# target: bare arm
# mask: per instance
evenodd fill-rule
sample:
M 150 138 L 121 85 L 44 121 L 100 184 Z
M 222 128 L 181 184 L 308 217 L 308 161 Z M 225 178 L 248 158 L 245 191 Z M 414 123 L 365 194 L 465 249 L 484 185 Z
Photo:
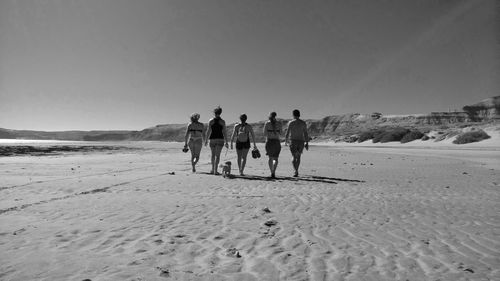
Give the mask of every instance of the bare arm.
M 226 148 L 228 148 L 227 132 L 226 124 L 225 121 L 221 120 L 222 122 L 222 133 L 223 135 Z
M 250 134 L 251 134 L 254 146 L 255 149 L 256 147 L 255 135 L 252 127 L 253 126 L 248 126 L 250 129 Z
M 190 124 L 189 124 L 186 129 L 185 136 L 185 146 L 187 146 L 189 133 L 190 131 Z
M 307 127 L 307 126 L 304 122 L 304 130 L 303 134 L 304 132 L 305 142 L 308 143 L 309 141 L 309 137 Z
M 307 128 L 307 124 L 304 122 L 303 128 L 303 132 L 305 139 L 305 147 L 307 151 L 309 146 L 308 144 L 309 142 L 309 137 Z
M 285 139 L 285 145 L 288 145 L 289 141 L 290 132 L 291 122 L 289 122 L 286 130 Z
M 230 146 L 231 144 L 231 149 L 233 149 L 233 144 L 234 140 L 237 130 L 238 125 L 235 125 L 233 131 L 231 138 L 231 142 Z
M 211 119 L 208 124 L 208 127 L 206 132 L 205 143 L 205 147 L 208 143 L 208 140 L 211 133 L 211 126 L 213 121 Z
M 203 143 L 206 139 L 203 133 L 204 129 L 204 125 L 205 124 L 201 123 L 202 130 L 201 133 L 202 141 Z

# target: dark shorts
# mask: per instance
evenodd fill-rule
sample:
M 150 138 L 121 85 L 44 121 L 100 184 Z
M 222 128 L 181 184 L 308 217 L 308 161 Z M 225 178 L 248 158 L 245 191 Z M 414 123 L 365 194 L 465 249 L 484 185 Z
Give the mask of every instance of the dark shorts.
M 209 144 L 211 148 L 216 148 L 218 146 L 223 147 L 224 145 L 224 139 L 210 139 L 210 140 Z
M 266 154 L 270 157 L 275 157 L 275 158 L 279 157 L 280 151 L 281 151 L 281 147 L 280 140 L 276 139 L 268 139 L 265 146 L 266 152 Z
M 250 144 L 250 140 L 245 141 L 247 142 L 242 142 L 236 141 L 236 149 L 239 150 L 245 149 L 249 149 L 251 145 Z
M 290 150 L 292 154 L 296 154 L 297 153 L 302 154 L 304 149 L 305 143 L 305 141 L 299 140 L 291 140 L 290 149 Z

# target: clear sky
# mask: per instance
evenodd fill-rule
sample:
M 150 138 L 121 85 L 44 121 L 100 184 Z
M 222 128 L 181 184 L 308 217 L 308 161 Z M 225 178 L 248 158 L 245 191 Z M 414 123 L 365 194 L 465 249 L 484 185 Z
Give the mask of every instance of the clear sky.
M 14 129 L 54 130 L 141 129 L 159 124 L 188 122 L 190 113 L 199 112 L 204 123 L 212 116 L 212 109 L 219 104 L 223 107 L 223 116 L 229 123 L 236 122 L 240 113 L 247 113 L 249 122 L 264 120 L 270 111 L 277 111 L 278 117 L 290 118 L 292 109 L 299 108 L 306 119 L 349 113 L 413 114 L 452 110 L 500 94 L 499 63 L 499 5 L 497 0 L 354 0 L 337 1 L 307 0 L 119 0 L 0 0 L 0 127 Z

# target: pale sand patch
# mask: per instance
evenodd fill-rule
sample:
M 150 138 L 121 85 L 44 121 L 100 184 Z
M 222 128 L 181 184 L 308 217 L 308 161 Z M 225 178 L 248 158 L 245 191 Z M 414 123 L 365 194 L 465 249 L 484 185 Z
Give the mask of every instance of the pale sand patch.
M 0 157 L 0 280 L 327 280 L 500 280 L 500 200 L 498 170 L 480 159 L 499 158 L 499 151 L 468 150 L 466 155 L 457 150 L 344 147 L 313 146 L 303 157 L 301 174 L 306 176 L 298 179 L 290 178 L 292 171 L 287 147 L 283 148 L 277 173 L 279 180 L 268 180 L 267 159 L 249 159 L 246 171 L 249 177 L 229 179 L 205 174 L 209 169 L 209 150 L 204 147 L 198 173 L 192 175 L 187 154 L 180 153 L 181 144 L 139 143 L 148 150 L 85 155 L 75 154 L 40 157 Z M 234 162 L 235 153 L 231 150 L 226 157 Z

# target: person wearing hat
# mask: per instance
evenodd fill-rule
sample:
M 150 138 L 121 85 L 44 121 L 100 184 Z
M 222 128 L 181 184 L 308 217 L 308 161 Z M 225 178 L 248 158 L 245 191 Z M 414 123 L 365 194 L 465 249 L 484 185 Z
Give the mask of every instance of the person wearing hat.
M 275 174 L 278 164 L 278 160 L 281 149 L 280 139 L 281 129 L 282 131 L 281 124 L 276 119 L 276 112 L 271 112 L 269 116 L 269 121 L 266 122 L 264 126 L 264 135 L 266 138 L 266 142 L 265 146 L 266 152 L 269 158 L 268 162 L 271 174 L 271 178 L 275 178 Z
M 236 137 L 236 145 L 237 159 L 240 175 L 243 176 L 244 174 L 244 170 L 246 163 L 247 157 L 250 147 L 250 136 L 251 136 L 255 150 L 257 149 L 254 132 L 252 126 L 246 123 L 247 118 L 247 114 L 240 114 L 240 123 L 235 125 L 231 138 L 231 142 L 230 146 L 233 150 L 233 142 Z
M 212 168 L 211 173 L 215 175 L 219 175 L 218 171 L 217 171 L 220 160 L 220 155 L 224 146 L 228 149 L 228 145 L 226 129 L 226 124 L 224 120 L 220 116 L 222 112 L 222 108 L 218 105 L 213 111 L 215 116 L 209 122 L 205 140 L 205 145 L 208 145 L 208 141 L 210 140 L 211 157 Z
M 203 135 L 204 125 L 199 122 L 200 114 L 194 112 L 190 117 L 191 123 L 187 127 L 185 135 L 185 143 L 183 151 L 186 152 L 189 150 L 191 151 L 191 158 L 192 172 L 197 172 L 195 167 L 199 160 L 200 156 L 201 149 L 203 145 Z

